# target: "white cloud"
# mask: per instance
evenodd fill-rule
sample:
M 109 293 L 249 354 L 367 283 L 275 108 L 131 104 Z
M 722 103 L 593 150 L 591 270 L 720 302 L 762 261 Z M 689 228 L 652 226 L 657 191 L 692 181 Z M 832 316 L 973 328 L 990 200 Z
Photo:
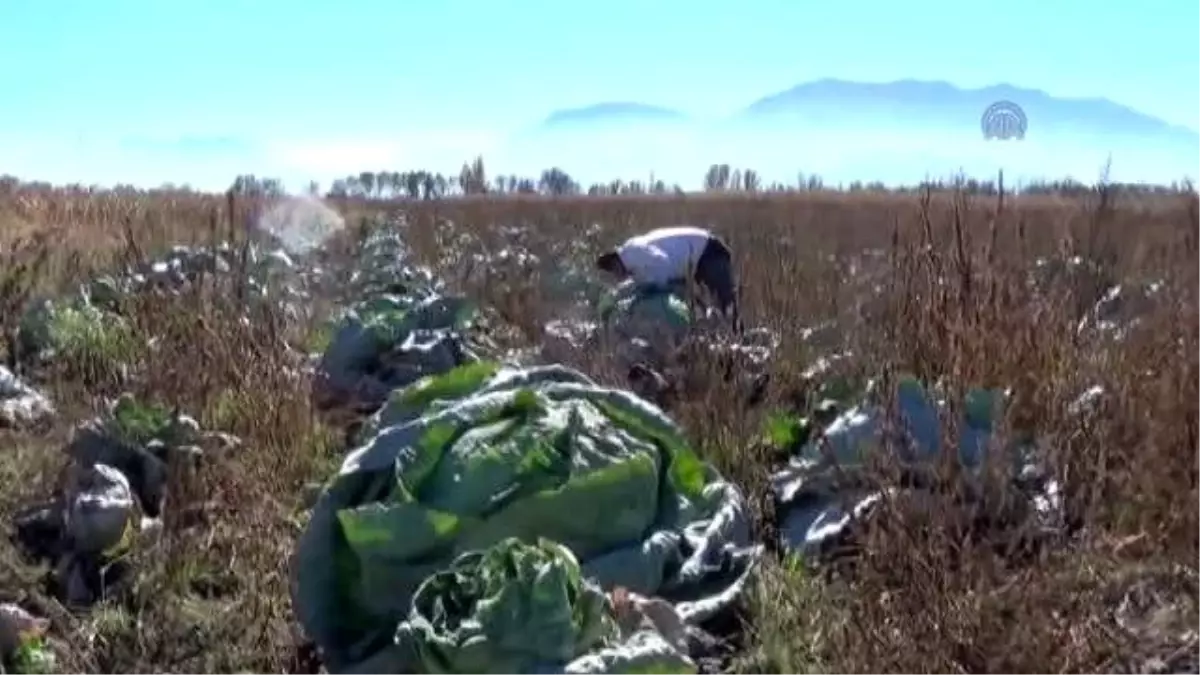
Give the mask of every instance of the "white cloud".
M 500 140 L 495 134 L 474 130 L 439 130 L 407 132 L 380 137 L 342 136 L 299 138 L 256 139 L 231 136 L 143 136 L 119 138 L 6 137 L 0 134 L 0 147 L 5 148 L 0 173 L 7 172 L 26 178 L 62 183 L 76 182 L 101 184 L 130 183 L 151 187 L 168 182 L 187 183 L 202 189 L 224 189 L 236 175 L 246 173 L 281 178 L 291 190 L 300 190 L 312 179 L 327 185 L 332 180 L 367 170 L 392 170 L 427 169 L 455 174 L 462 164 L 479 155 L 489 156 Z
M 383 138 L 358 138 L 354 137 L 268 141 L 265 145 L 266 164 L 281 175 L 306 175 L 314 179 L 325 181 L 366 170 L 395 170 L 426 169 L 454 173 L 462 164 L 478 155 L 487 156 L 498 144 L 499 138 L 493 133 L 470 130 L 432 130 L 423 132 L 400 133 Z

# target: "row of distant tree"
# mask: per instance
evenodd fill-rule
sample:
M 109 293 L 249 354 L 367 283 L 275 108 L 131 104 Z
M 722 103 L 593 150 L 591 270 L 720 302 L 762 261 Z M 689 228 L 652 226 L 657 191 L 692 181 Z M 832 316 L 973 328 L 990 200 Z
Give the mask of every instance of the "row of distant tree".
M 685 194 L 682 187 L 651 177 L 646 181 L 617 179 L 604 183 L 594 183 L 585 188 L 564 170 L 557 167 L 545 169 L 538 178 L 505 174 L 489 175 L 481 157 L 464 164 L 457 176 L 425 171 L 365 171 L 334 181 L 324 195 L 330 197 L 352 197 L 368 199 L 400 199 L 423 200 L 482 195 L 535 195 L 562 196 L 652 195 Z M 854 181 L 848 184 L 828 185 L 817 175 L 798 174 L 794 183 L 766 182 L 756 170 L 723 164 L 712 164 L 705 173 L 702 186 L 704 192 L 767 192 L 830 191 L 891 193 L 915 192 L 930 187 L 937 189 L 959 189 L 971 194 L 996 195 L 1003 189 L 1012 193 L 1013 186 L 1002 186 L 1003 176 L 999 175 L 995 181 L 970 178 L 927 181 L 915 186 L 889 187 L 881 182 Z M 1092 190 L 1093 186 L 1069 179 L 1025 183 L 1014 190 L 1026 194 L 1082 195 Z M 1113 192 L 1150 195 L 1195 192 L 1190 182 L 1176 182 L 1169 185 L 1108 183 Z M 268 191 L 283 191 L 279 182 L 244 176 L 234 183 L 237 191 L 254 189 L 255 180 Z M 309 194 L 321 195 L 321 186 L 314 183 L 309 186 Z
M 384 200 L 390 199 L 429 200 L 482 195 L 540 195 L 555 196 L 664 195 L 685 193 L 681 186 L 651 177 L 646 181 L 617 179 L 604 183 L 594 183 L 585 188 L 560 167 L 544 169 L 537 178 L 506 174 L 488 175 L 481 156 L 464 164 L 456 176 L 423 170 L 405 171 L 365 171 L 336 180 L 324 190 L 317 182 L 310 183 L 305 192 L 314 196 Z M 1016 187 L 1003 184 L 1002 174 L 995 181 L 964 178 L 928 181 L 913 186 L 889 187 L 880 182 L 855 181 L 848 184 L 828 185 L 817 175 L 797 174 L 795 183 L 765 182 L 757 171 L 747 168 L 738 169 L 728 164 L 712 164 L 704 174 L 703 192 L 771 193 L 782 192 L 828 191 L 888 193 L 914 192 L 926 189 L 958 189 L 971 194 L 996 195 L 999 191 L 1070 196 L 1082 195 L 1092 190 L 1094 186 L 1071 180 L 1029 182 Z M 247 174 L 236 177 L 230 189 L 239 194 L 284 195 L 285 187 L 280 180 Z M 1108 183 L 1109 188 L 1116 193 L 1151 195 L 1195 193 L 1194 185 L 1184 180 L 1167 185 Z M 22 183 L 12 176 L 0 176 L 0 193 Z M 167 184 L 158 189 L 188 191 L 188 187 Z M 116 190 L 138 191 L 133 186 L 116 186 Z M 73 186 L 87 191 L 85 186 Z

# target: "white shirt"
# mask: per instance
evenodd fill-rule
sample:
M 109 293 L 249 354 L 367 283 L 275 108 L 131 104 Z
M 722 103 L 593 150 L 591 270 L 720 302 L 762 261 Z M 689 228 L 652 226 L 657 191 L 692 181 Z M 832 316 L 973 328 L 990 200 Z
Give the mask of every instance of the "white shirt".
M 712 237 L 710 232 L 701 228 L 689 226 L 677 226 L 656 229 L 628 239 L 616 251 L 626 269 L 636 283 L 660 285 L 687 278 L 700 255 Z

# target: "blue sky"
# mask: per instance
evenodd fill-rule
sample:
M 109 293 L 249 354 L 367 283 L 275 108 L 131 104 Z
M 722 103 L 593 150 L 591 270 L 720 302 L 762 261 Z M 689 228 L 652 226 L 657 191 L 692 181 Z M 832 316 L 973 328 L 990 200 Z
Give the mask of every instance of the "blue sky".
M 325 179 L 366 165 L 402 169 L 424 164 L 447 170 L 560 108 L 611 100 L 647 101 L 713 117 L 729 113 L 764 95 L 822 76 L 877 82 L 905 78 L 947 80 L 961 86 L 981 86 L 1003 81 L 1064 96 L 1104 96 L 1175 123 L 1196 128 L 1200 115 L 1200 5 L 1183 0 L 1153 0 L 1112 4 L 1067 0 L 990 2 L 860 0 L 856 2 L 661 0 L 586 2 L 467 0 L 320 2 L 299 0 L 0 0 L 0 58 L 6 66 L 0 93 L 0 171 L 55 180 L 154 183 L 170 180 L 217 187 L 239 168 L 276 173 L 291 182 L 310 176 Z

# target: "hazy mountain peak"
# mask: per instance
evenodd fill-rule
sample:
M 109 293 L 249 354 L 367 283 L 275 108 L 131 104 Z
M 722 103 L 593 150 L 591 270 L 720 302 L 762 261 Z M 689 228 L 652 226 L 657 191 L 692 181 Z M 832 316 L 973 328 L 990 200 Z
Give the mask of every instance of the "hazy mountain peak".
M 848 125 L 903 124 L 923 127 L 958 128 L 977 126 L 985 108 L 998 101 L 1010 101 L 1020 106 L 1027 114 L 1031 132 L 1135 135 L 1166 135 L 1184 142 L 1195 142 L 1196 132 L 1172 125 L 1158 118 L 1104 98 L 1075 98 L 1057 97 L 1039 89 L 1022 88 L 1008 83 L 1000 83 L 978 88 L 962 88 L 945 81 L 905 79 L 888 82 L 863 82 L 826 78 L 799 84 L 789 89 L 766 96 L 750 104 L 738 117 L 739 122 L 750 123 L 759 120 L 791 118 L 808 122 L 840 122 Z
M 673 122 L 683 121 L 688 117 L 680 111 L 660 106 L 630 101 L 615 101 L 598 103 L 586 106 L 559 110 L 552 113 L 544 120 L 541 126 L 545 128 L 603 123 Z

